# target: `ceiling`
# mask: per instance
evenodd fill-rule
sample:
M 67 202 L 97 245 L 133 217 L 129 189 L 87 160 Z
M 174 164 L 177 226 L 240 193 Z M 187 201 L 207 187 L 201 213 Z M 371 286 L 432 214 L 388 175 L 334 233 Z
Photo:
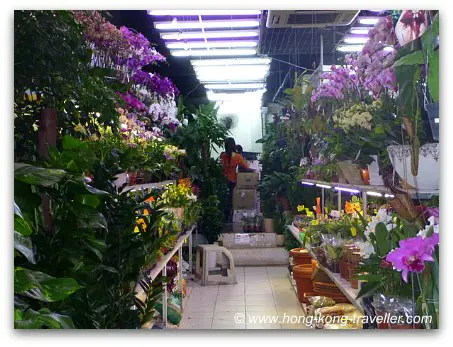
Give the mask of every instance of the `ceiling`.
M 263 105 L 266 105 L 276 97 L 281 96 L 282 90 L 290 86 L 296 72 L 301 73 L 307 68 L 314 69 L 321 63 L 321 36 L 323 44 L 323 65 L 333 64 L 344 55 L 336 50 L 336 46 L 342 39 L 350 26 L 342 26 L 323 28 L 266 28 L 267 11 L 264 11 L 261 17 L 260 32 L 260 40 L 257 48 L 258 54 L 272 58 L 270 69 L 266 83 L 266 91 L 263 97 Z M 152 43 L 156 44 L 159 51 L 168 57 L 168 63 L 157 68 L 157 72 L 170 78 L 177 86 L 188 102 L 195 104 L 207 102 L 206 91 L 202 84 L 198 81 L 190 61 L 192 57 L 176 57 L 171 55 L 159 33 L 154 27 L 153 17 L 149 15 L 146 10 L 123 10 L 121 11 L 108 11 L 112 15 L 111 22 L 119 26 L 124 25 L 144 34 Z M 361 11 L 360 15 L 373 15 L 365 11 Z M 196 17 L 186 17 L 185 20 L 190 19 L 195 21 Z

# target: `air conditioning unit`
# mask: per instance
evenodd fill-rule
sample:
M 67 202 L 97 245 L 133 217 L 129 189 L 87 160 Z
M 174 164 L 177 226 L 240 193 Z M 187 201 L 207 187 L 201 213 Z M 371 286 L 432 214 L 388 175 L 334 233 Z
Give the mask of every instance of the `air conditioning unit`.
M 266 27 L 271 28 L 307 28 L 316 27 L 339 26 L 346 26 L 351 24 L 360 11 L 334 10 L 318 10 L 314 11 L 302 10 L 269 10 L 267 16 Z

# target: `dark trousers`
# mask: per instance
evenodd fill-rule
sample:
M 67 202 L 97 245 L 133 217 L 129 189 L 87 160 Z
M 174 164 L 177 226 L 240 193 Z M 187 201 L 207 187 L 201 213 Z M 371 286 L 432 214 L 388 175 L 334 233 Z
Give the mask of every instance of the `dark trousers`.
M 227 181 L 228 189 L 228 200 L 227 205 L 225 211 L 225 221 L 228 222 L 232 222 L 233 212 L 233 191 L 236 185 L 236 182 Z

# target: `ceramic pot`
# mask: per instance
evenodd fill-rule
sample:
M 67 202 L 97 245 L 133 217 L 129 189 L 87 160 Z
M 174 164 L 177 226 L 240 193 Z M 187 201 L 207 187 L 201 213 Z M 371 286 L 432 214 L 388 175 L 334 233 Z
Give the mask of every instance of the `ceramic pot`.
M 368 168 L 361 168 L 360 171 L 362 181 L 364 185 L 369 185 L 370 183 L 370 178 Z
M 274 219 L 270 218 L 264 218 L 264 232 L 267 233 L 274 233 Z
M 295 248 L 290 251 L 290 255 L 293 259 L 293 263 L 296 265 L 309 264 L 311 265 L 311 262 L 312 258 L 310 254 L 306 249 L 302 248 Z
M 293 279 L 295 280 L 297 289 L 297 294 L 299 302 L 302 303 L 304 302 L 304 294 L 309 292 L 313 292 L 313 287 L 311 278 L 312 274 L 311 268 L 311 264 L 309 265 L 298 265 L 293 267 Z
M 419 37 L 426 31 L 428 24 L 428 20 L 427 11 L 415 10 L 403 10 L 401 15 L 395 27 L 395 33 L 397 38 L 400 45 L 403 46 Z
M 440 164 L 439 166 L 440 147 L 440 143 L 429 143 L 420 147 L 419 154 L 419 164 L 417 176 L 413 176 L 411 172 L 411 167 L 412 147 L 408 145 L 391 146 L 387 147 L 388 154 L 393 167 L 402 180 L 406 181 L 409 186 L 423 190 L 434 190 L 439 188 Z
M 284 246 L 285 242 L 285 235 L 276 235 L 276 238 L 277 246 L 280 247 Z

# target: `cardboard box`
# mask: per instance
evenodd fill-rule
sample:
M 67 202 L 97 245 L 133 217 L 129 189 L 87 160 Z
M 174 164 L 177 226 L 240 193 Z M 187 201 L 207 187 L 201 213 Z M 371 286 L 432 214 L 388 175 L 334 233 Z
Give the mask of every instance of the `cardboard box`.
M 257 211 L 253 209 L 251 210 L 234 210 L 233 213 L 233 223 L 240 222 L 242 222 L 244 217 L 252 217 L 258 215 Z
M 248 210 L 255 209 L 256 205 L 256 191 L 251 189 L 234 189 L 233 194 L 233 209 L 236 210 Z
M 240 172 L 237 175 L 236 189 L 256 189 L 258 185 L 259 179 L 259 174 L 258 172 L 248 173 L 244 172 Z

